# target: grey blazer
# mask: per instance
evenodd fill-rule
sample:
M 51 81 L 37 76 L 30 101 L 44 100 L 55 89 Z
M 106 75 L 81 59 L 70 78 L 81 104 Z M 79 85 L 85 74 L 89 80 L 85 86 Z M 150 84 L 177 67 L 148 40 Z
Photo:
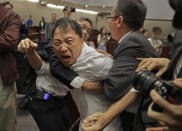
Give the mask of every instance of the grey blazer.
M 133 80 L 133 75 L 139 63 L 140 62 L 136 60 L 137 57 L 141 58 L 146 57 L 159 57 L 159 55 L 152 46 L 147 39 L 141 32 L 137 31 L 132 31 L 134 32 L 131 32 L 126 36 L 124 38 L 118 45 L 115 50 L 114 62 L 112 67 L 105 81 L 104 82 L 104 92 L 107 98 L 112 101 L 115 101 L 119 99 L 123 96 L 132 88 L 131 84 Z

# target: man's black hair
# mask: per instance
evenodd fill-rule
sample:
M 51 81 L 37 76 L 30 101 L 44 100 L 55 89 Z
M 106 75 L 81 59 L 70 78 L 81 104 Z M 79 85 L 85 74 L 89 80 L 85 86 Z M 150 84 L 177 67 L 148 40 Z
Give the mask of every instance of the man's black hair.
M 115 16 L 122 16 L 124 20 L 125 23 L 131 28 L 135 30 L 137 30 L 141 28 L 144 22 L 146 16 L 147 10 L 147 9 L 144 3 L 140 0 L 118 0 L 117 5 L 115 9 Z
M 12 9 L 13 7 L 13 5 L 8 1 L 4 2 L 2 2 L 1 5 L 4 6 L 8 5 L 8 3 L 11 7 Z
M 70 28 L 74 30 L 77 35 L 81 38 L 82 36 L 82 30 L 80 24 L 79 25 L 76 21 L 66 18 L 61 18 L 57 20 L 52 33 L 52 38 L 54 35 L 54 33 L 57 28 L 60 28 L 58 29 L 62 30 L 66 32 L 68 28 Z
M 87 21 L 91 26 L 92 28 L 92 21 L 88 18 L 84 17 L 80 17 L 79 21 Z
M 182 0 L 169 0 L 169 2 L 170 6 L 174 9 L 175 13 L 173 20 L 173 26 L 178 29 L 182 29 Z

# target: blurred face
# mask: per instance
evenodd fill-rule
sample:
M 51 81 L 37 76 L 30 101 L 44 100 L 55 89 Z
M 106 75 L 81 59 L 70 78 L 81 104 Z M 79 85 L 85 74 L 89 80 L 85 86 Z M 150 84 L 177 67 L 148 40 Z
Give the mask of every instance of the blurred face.
M 4 6 L 5 8 L 12 9 L 11 5 L 9 4 L 8 4 Z
M 153 32 L 153 38 L 155 39 L 159 39 L 159 37 L 161 33 L 160 31 L 155 31 L 157 32 Z
M 106 28 L 103 28 L 102 33 L 102 34 L 106 34 Z
M 31 17 L 33 16 L 29 15 L 29 19 L 33 18 Z
M 149 37 L 149 32 L 147 30 L 144 34 L 144 37 L 145 35 L 148 39 Z
M 82 37 L 83 41 L 87 41 L 89 39 L 91 32 L 91 28 L 92 28 L 89 22 L 87 21 L 81 21 L 77 22 L 81 25 L 82 31 Z
M 55 23 L 56 21 L 57 15 L 56 14 L 52 14 L 51 17 L 52 22 Z
M 65 33 L 64 31 L 57 28 L 54 33 L 53 44 L 53 45 L 56 55 L 61 62 L 65 65 L 67 66 L 71 66 L 72 64 L 76 63 L 77 60 L 81 53 L 83 46 L 83 42 L 82 38 L 81 38 L 77 35 L 73 29 L 69 28 L 68 28 Z

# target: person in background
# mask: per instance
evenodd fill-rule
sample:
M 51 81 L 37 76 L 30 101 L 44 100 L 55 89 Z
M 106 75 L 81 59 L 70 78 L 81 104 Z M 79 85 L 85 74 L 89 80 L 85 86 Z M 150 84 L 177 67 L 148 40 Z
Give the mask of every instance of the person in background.
M 52 38 L 52 31 L 55 25 L 57 17 L 56 13 L 52 13 L 51 16 L 51 22 L 47 22 L 45 26 L 45 40 L 49 42 Z
M 15 95 L 16 95 L 15 82 L 18 78 L 19 77 L 16 66 L 16 61 L 15 57 L 13 53 L 14 49 L 16 49 L 19 39 L 20 18 L 16 13 L 9 9 L 4 8 L 1 4 L 0 7 L 0 18 L 1 16 L 0 23 L 0 73 L 0 122 L 0 130 L 3 131 L 17 131 L 16 118 Z
M 29 32 L 27 27 L 26 26 L 24 22 L 24 20 L 21 16 L 20 18 L 21 22 L 20 31 L 20 40 L 24 39 L 28 36 L 28 32 Z
M 32 14 L 31 16 L 30 14 L 28 20 L 25 21 L 25 25 L 28 27 L 33 26 Z
M 161 51 L 162 53 L 162 42 L 163 41 L 159 40 L 159 37 L 162 31 L 160 27 L 153 27 L 152 32 L 152 36 L 149 38 L 148 39 L 152 45 L 160 55 Z
M 75 8 L 69 6 L 65 6 L 65 8 L 63 10 L 64 17 L 70 19 L 71 16 L 74 11 L 75 13 Z
M 107 31 L 106 27 L 101 27 L 98 37 L 97 36 L 98 49 L 106 51 L 106 47 L 107 37 Z
M 41 15 L 41 19 L 39 23 L 39 30 L 43 32 L 45 31 L 46 22 L 44 17 L 42 16 Z
M 87 44 L 88 45 L 94 48 L 95 48 L 94 42 L 92 41 L 88 41 L 90 36 L 92 32 L 92 22 L 89 18 L 83 17 L 81 17 L 78 21 L 78 22 L 81 26 L 82 30 L 82 38 Z
M 85 42 L 87 42 L 90 36 L 92 28 L 92 22 L 89 18 L 81 17 L 78 21 L 78 22 L 81 26 L 83 35 L 82 33 L 82 37 Z
M 46 22 L 44 17 L 42 15 L 41 17 L 41 21 L 39 23 L 39 30 L 41 34 L 41 38 L 40 39 L 41 41 L 45 41 L 45 30 Z
M 8 9 L 13 9 L 13 5 L 8 1 L 6 2 L 2 2 L 1 5 Z

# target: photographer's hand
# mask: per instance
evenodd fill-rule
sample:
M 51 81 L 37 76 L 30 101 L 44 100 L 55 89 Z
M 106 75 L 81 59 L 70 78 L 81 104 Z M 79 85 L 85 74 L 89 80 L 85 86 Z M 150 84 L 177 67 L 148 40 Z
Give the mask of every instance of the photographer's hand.
M 154 69 L 158 69 L 158 73 L 157 71 L 156 76 L 160 76 L 167 70 L 170 60 L 165 58 L 135 58 L 140 61 L 141 61 L 138 66 L 136 71 L 138 72 L 139 71 L 143 69 L 150 70 L 150 71 Z
M 153 102 L 149 107 L 148 110 L 148 116 L 152 118 L 160 121 L 164 121 L 166 123 L 170 126 L 178 127 L 182 127 L 182 105 L 178 105 L 170 103 L 163 98 L 154 90 L 153 89 L 150 93 L 151 98 L 152 98 L 154 103 L 155 103 L 161 107 L 163 108 L 163 112 L 157 112 L 153 110 L 152 109 Z M 181 88 L 182 88 L 182 79 L 176 79 L 174 82 L 175 85 Z

